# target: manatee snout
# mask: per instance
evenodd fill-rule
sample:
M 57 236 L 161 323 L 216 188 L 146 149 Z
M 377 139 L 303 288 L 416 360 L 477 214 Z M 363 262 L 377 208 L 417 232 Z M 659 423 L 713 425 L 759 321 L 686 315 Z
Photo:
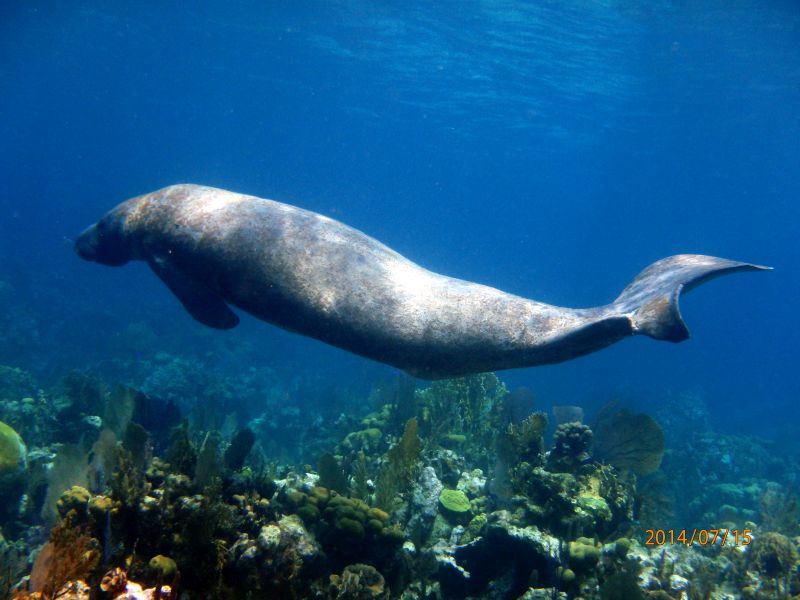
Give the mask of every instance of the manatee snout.
M 79 235 L 74 244 L 75 251 L 83 260 L 94 261 L 97 253 L 97 233 L 95 224 L 87 228 Z
M 75 241 L 75 251 L 82 259 L 110 266 L 120 266 L 126 264 L 131 258 L 126 241 L 121 233 L 120 228 L 109 222 L 106 217 L 84 230 Z

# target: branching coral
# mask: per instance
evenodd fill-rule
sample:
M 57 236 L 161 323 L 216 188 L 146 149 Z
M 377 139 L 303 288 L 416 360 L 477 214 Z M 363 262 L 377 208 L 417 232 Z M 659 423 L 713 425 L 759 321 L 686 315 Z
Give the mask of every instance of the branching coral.
M 558 425 L 554 437 L 554 446 L 548 457 L 548 463 L 551 470 L 560 471 L 572 471 L 589 458 L 589 450 L 592 443 L 592 430 L 587 426 L 574 421 Z
M 417 392 L 417 397 L 420 408 L 420 433 L 427 447 L 433 447 L 440 444 L 447 434 L 466 435 L 465 454 L 485 468 L 486 457 L 485 448 L 494 446 L 497 431 L 501 429 L 503 417 L 503 400 L 507 393 L 506 388 L 493 373 L 483 373 L 460 378 L 433 382 L 429 388 Z
M 148 491 L 148 485 L 145 479 L 143 470 L 137 467 L 130 452 L 123 448 L 116 448 L 116 467 L 110 482 L 111 493 L 114 500 L 120 502 L 124 510 L 134 514 L 138 509 L 139 504 Z
M 526 462 L 533 466 L 541 465 L 544 448 L 544 434 L 547 427 L 547 416 L 542 412 L 535 412 L 520 422 L 509 424 L 504 433 L 498 440 L 498 452 L 509 465 L 514 465 L 521 462 Z
M 366 501 L 369 495 L 369 475 L 366 456 L 363 452 L 359 452 L 352 468 L 352 479 L 350 489 L 350 495 L 355 498 Z
M 412 418 L 406 424 L 402 438 L 387 452 L 387 461 L 382 472 L 377 485 L 375 503 L 385 509 L 392 509 L 396 495 L 408 490 L 413 482 L 421 456 L 421 441 L 417 433 L 418 429 L 416 418 Z
M 40 592 L 43 599 L 50 600 L 56 598 L 59 591 L 70 582 L 82 579 L 87 579 L 97 566 L 100 558 L 97 541 L 74 525 L 75 514 L 71 512 L 51 531 L 50 540 L 43 548 L 38 556 L 31 575 L 30 584 L 32 591 Z

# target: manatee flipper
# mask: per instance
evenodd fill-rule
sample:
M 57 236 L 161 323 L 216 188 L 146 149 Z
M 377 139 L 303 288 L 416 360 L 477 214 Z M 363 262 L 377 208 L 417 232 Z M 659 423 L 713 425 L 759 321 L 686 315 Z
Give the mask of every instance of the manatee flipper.
M 154 273 L 161 279 L 194 319 L 203 324 L 216 329 L 230 329 L 238 325 L 239 319 L 220 296 L 173 265 L 167 260 L 160 257 L 152 257 L 147 262 Z
M 611 306 L 615 312 L 619 311 L 629 316 L 634 334 L 645 334 L 655 339 L 676 342 L 682 342 L 689 337 L 689 331 L 680 313 L 679 302 L 681 292 L 688 291 L 713 278 L 733 272 L 767 270 L 772 268 L 709 256 L 697 255 L 676 255 L 655 262 L 640 273 L 623 291 Z

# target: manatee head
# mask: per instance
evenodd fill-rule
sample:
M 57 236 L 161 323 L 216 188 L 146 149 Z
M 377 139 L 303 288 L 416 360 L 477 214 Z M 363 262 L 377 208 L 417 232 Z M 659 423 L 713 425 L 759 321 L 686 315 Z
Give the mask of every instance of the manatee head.
M 121 204 L 106 214 L 98 221 L 83 231 L 75 241 L 75 250 L 80 257 L 86 260 L 110 266 L 121 266 L 134 258 L 130 242 L 125 231 L 125 221 L 130 210 L 132 200 Z

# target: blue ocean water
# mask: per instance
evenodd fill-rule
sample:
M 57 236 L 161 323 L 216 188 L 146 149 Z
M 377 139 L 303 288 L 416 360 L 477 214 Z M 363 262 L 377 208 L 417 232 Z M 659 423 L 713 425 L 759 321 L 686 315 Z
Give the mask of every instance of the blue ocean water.
M 78 260 L 70 242 L 87 225 L 126 198 L 179 182 L 202 183 L 296 204 L 351 224 L 430 269 L 558 305 L 589 306 L 610 302 L 642 267 L 671 253 L 704 253 L 774 266 L 772 273 L 736 275 L 702 286 L 681 303 L 693 337 L 679 346 L 638 338 L 566 364 L 501 373 L 509 388 L 524 385 L 535 391 L 538 404 L 598 405 L 619 396 L 651 412 L 670 395 L 688 393 L 703 396 L 719 429 L 769 436 L 795 435 L 800 384 L 797 375 L 800 161 L 800 11 L 794 2 L 558 2 L 374 3 L 368 2 L 250 3 L 4 2 L 0 14 L 0 278 L 14 308 L 2 320 L 9 333 L 0 360 L 53 380 L 69 370 L 136 354 L 124 334 L 135 323 L 153 332 L 166 352 L 215 356 L 220 369 L 274 368 L 287 377 L 311 376 L 365 388 L 392 370 L 246 318 L 234 332 L 214 332 L 192 322 L 165 288 L 140 264 L 112 270 Z

